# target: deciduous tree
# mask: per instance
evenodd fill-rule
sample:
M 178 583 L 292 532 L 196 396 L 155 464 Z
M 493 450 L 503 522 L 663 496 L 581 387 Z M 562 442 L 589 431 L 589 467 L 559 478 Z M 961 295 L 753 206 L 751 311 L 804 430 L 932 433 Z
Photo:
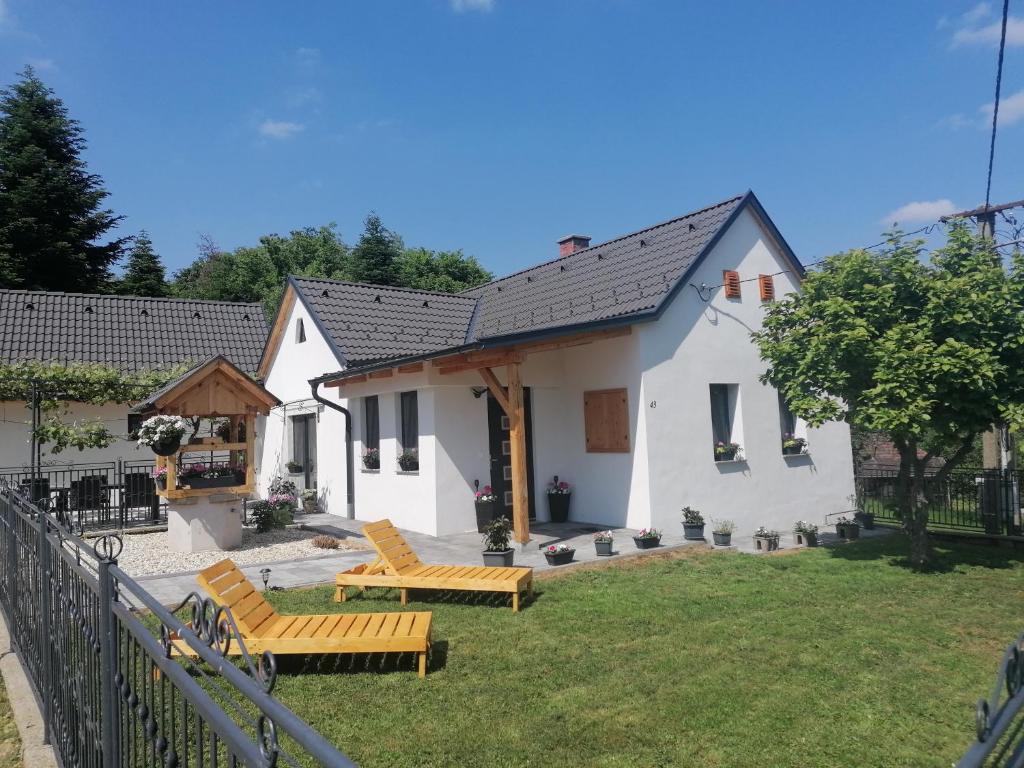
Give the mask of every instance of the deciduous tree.
M 1024 399 L 1022 344 L 1024 337 L 1024 281 L 1019 261 L 1008 271 L 990 244 L 973 235 L 963 224 L 951 227 L 946 245 L 925 262 L 920 241 L 905 242 L 896 233 L 882 252 L 854 250 L 828 258 L 820 269 L 808 273 L 800 293 L 788 296 L 768 307 L 762 330 L 753 335 L 768 366 L 762 380 L 777 387 L 795 414 L 814 426 L 841 419 L 856 427 L 886 432 L 900 453 L 897 487 L 898 512 L 911 543 L 911 562 L 921 567 L 929 558 L 927 527 L 931 490 L 970 452 L 976 436 L 995 422 L 1020 424 Z M 936 478 L 926 482 L 926 468 L 937 455 L 946 459 Z

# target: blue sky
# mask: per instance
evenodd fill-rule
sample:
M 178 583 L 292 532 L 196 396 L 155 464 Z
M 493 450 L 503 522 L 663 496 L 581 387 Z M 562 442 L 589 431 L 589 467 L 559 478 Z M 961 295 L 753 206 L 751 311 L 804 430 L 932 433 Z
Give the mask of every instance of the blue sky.
M 873 243 L 896 210 L 909 230 L 945 212 L 982 203 L 998 32 L 995 5 L 944 0 L 885 2 L 706 2 L 467 0 L 140 3 L 96 0 L 0 0 L 0 82 L 9 83 L 26 63 L 33 63 L 86 129 L 90 168 L 103 177 L 128 234 L 146 228 L 171 270 L 192 261 L 201 232 L 225 248 L 254 243 L 261 234 L 336 221 L 347 242 L 355 241 L 371 208 L 410 245 L 464 249 L 499 274 L 556 256 L 556 238 L 573 231 L 605 240 L 752 188 L 805 263 L 844 248 Z M 1018 199 L 1024 158 L 1024 0 L 1012 0 L 993 201 Z

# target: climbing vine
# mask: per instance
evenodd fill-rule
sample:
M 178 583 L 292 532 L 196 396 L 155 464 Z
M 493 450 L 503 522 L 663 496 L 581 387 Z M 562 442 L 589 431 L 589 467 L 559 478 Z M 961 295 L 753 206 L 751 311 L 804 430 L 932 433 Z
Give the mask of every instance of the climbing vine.
M 37 361 L 24 361 L 0 366 L 0 400 L 9 401 L 25 400 L 29 407 L 34 384 L 44 419 L 36 430 L 36 437 L 40 444 L 46 444 L 52 454 L 71 448 L 106 448 L 118 439 L 100 420 L 75 421 L 67 424 L 63 419 L 69 412 L 68 403 L 86 403 L 96 405 L 111 403 L 125 404 L 137 401 L 184 373 L 190 366 L 185 364 L 169 368 L 126 373 L 105 365 L 85 363 L 54 364 Z

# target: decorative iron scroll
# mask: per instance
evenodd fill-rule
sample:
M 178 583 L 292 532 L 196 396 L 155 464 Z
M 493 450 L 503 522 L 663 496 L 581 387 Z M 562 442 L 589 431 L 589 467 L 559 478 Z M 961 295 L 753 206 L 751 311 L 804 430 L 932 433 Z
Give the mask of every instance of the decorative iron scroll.
M 979 742 L 985 742 L 991 732 L 993 722 L 999 719 L 1018 695 L 1022 695 L 1022 687 L 1024 687 L 1024 658 L 1021 653 L 1024 648 L 1024 632 L 1004 652 L 993 688 L 988 700 L 979 699 L 976 709 L 976 734 Z
M 116 563 L 119 556 L 123 550 L 123 542 L 121 536 L 116 534 L 104 534 L 98 538 L 96 542 L 93 546 L 93 552 L 98 561 L 112 563 Z

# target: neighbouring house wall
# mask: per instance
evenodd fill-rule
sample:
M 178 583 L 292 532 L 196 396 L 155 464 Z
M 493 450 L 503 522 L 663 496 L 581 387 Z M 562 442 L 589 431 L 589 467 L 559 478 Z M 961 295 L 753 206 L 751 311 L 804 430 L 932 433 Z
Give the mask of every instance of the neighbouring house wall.
M 68 405 L 68 412 L 60 416 L 63 422 L 68 423 L 100 420 L 112 433 L 121 437 L 107 448 L 92 448 L 82 451 L 72 448 L 56 454 L 50 454 L 44 444 L 42 460 L 47 465 L 59 465 L 125 461 L 153 461 L 153 454 L 149 449 L 139 448 L 135 441 L 127 439 L 127 415 L 130 405 L 109 403 L 101 405 L 74 403 Z M 31 413 L 24 402 L 18 401 L 0 402 L 0 468 L 30 466 L 30 435 Z
M 265 387 L 282 401 L 282 405 L 273 409 L 267 417 L 257 421 L 257 486 L 259 495 L 265 497 L 271 482 L 278 475 L 288 476 L 286 464 L 292 457 L 292 433 L 289 418 L 304 413 L 317 413 L 316 434 L 316 483 L 321 510 L 339 515 L 347 516 L 345 457 L 345 415 L 313 401 L 308 380 L 340 366 L 335 354 L 319 331 L 301 300 L 294 301 L 276 356 L 267 373 Z M 303 320 L 306 342 L 296 343 L 295 324 L 299 318 Z M 338 401 L 337 389 L 321 388 L 320 393 L 328 400 Z M 290 476 L 301 488 L 303 476 Z
M 799 518 L 822 524 L 826 514 L 850 509 L 854 481 L 848 426 L 837 423 L 806 431 L 810 455 L 783 459 L 781 451 L 781 424 L 776 390 L 757 381 L 766 367 L 749 335 L 760 326 L 764 313 L 756 277 L 789 269 L 748 210 L 737 219 L 688 282 L 717 286 L 722 283 L 722 269 L 737 269 L 743 282 L 741 299 L 726 299 L 721 288 L 714 290 L 709 303 L 702 301 L 695 290 L 685 285 L 658 321 L 636 327 L 643 377 L 650 476 L 652 524 L 678 530 L 681 506 L 687 505 L 701 509 L 706 519 L 731 519 L 737 523 L 739 533 L 748 534 L 761 525 L 785 531 Z M 714 462 L 709 387 L 710 383 L 739 384 L 744 462 L 718 464 Z M 790 273 L 774 276 L 777 297 L 797 290 L 798 279 Z

